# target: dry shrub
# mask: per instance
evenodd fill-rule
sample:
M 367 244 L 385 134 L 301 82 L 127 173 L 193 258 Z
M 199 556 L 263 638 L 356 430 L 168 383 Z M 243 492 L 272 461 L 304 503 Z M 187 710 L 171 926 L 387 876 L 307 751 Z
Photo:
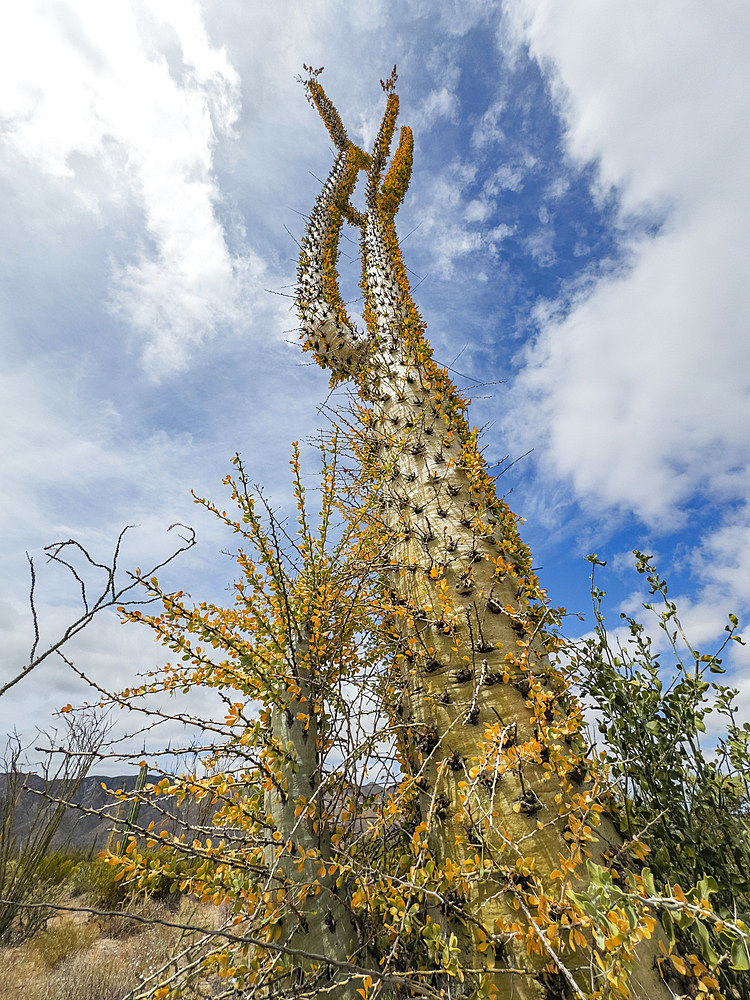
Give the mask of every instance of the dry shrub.
M 145 922 L 152 918 L 159 918 L 169 920 L 179 919 L 163 905 L 149 897 L 141 897 L 132 900 L 125 905 L 120 913 L 110 916 L 96 918 L 102 938 L 119 939 L 132 937 L 141 934 L 153 926 Z
M 46 969 L 52 969 L 63 961 L 89 948 L 98 935 L 97 927 L 93 924 L 65 919 L 50 925 L 37 933 L 29 943 L 29 948 L 40 965 Z
M 187 965 L 199 966 L 204 936 L 174 927 L 128 919 L 125 914 L 114 917 L 84 919 L 84 913 L 77 919 L 66 916 L 55 920 L 31 940 L 14 947 L 0 947 L 0 961 L 8 973 L 0 978 L 0 1000 L 100 1000 L 123 1000 L 146 993 L 175 971 L 174 961 L 184 970 Z M 208 932 L 223 925 L 230 915 L 227 907 L 196 903 L 183 898 L 177 914 L 150 899 L 131 904 L 131 913 L 146 919 L 158 919 L 202 927 Z M 221 992 L 217 983 L 204 980 L 192 991 L 189 986 L 184 993 L 186 1000 L 197 1000 Z

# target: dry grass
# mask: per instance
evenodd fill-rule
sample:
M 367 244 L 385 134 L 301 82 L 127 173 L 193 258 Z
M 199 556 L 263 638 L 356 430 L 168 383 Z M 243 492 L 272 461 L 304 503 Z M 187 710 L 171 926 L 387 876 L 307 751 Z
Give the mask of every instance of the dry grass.
M 95 924 L 71 919 L 66 919 L 53 922 L 46 928 L 37 933 L 28 943 L 26 950 L 34 954 L 40 967 L 51 970 L 64 961 L 76 955 L 80 952 L 88 950 L 99 935 Z
M 188 940 L 179 930 L 155 924 L 134 923 L 124 917 L 88 920 L 81 914 L 57 918 L 31 940 L 17 947 L 0 949 L 0 959 L 6 972 L 0 979 L 0 1000 L 121 1000 L 133 992 L 141 992 L 145 983 L 188 945 Z M 218 914 L 215 907 L 208 906 L 195 913 L 195 905 L 184 900 L 179 912 L 170 912 L 164 907 L 147 901 L 138 908 L 142 916 L 158 916 L 165 920 L 215 926 Z

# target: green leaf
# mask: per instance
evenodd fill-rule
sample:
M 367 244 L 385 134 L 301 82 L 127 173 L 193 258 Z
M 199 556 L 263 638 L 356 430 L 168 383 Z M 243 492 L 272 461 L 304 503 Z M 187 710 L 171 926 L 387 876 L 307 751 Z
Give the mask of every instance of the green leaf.
M 596 566 L 606 567 L 607 563 L 606 561 L 601 561 L 596 554 L 590 554 L 586 556 L 586 560 Z
M 710 875 L 706 875 L 696 884 L 696 889 L 701 898 L 708 898 L 711 894 L 719 891 L 719 886 L 715 878 Z
M 643 878 L 644 884 L 650 896 L 656 896 L 656 891 L 653 874 L 649 868 L 643 868 L 641 872 L 641 877 Z
M 719 956 L 717 955 L 710 942 L 708 931 L 704 923 L 699 920 L 694 920 L 690 929 L 701 945 L 703 956 L 707 963 L 712 966 L 717 964 L 719 960 Z
M 731 956 L 732 968 L 739 971 L 748 971 L 750 968 L 750 958 L 746 944 L 742 939 L 737 938 L 732 947 Z

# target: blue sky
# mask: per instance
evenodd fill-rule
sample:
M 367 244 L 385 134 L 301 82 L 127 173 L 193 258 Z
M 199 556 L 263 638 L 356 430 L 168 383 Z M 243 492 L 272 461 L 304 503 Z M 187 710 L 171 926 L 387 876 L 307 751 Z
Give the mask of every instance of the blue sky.
M 627 553 L 635 546 L 656 553 L 695 642 L 711 647 L 731 610 L 745 619 L 750 608 L 750 375 L 748 225 L 750 15 L 744 2 L 686 0 L 453 2 L 449 0 L 261 2 L 253 0 L 30 0 L 0 14 L 0 177 L 4 240 L 0 278 L 0 415 L 4 448 L 0 518 L 2 670 L 10 674 L 30 644 L 26 550 L 40 562 L 39 612 L 49 638 L 70 615 L 76 594 L 55 571 L 42 568 L 42 545 L 73 536 L 105 555 L 123 524 L 135 524 L 124 562 L 144 566 L 169 548 L 168 524 L 195 524 L 200 543 L 167 580 L 199 598 L 219 598 L 232 575 L 228 538 L 191 503 L 190 490 L 218 498 L 230 458 L 238 450 L 277 505 L 288 502 L 288 446 L 320 426 L 327 379 L 300 354 L 286 292 L 294 279 L 295 239 L 331 161 L 329 140 L 295 80 L 304 63 L 325 67 L 323 81 L 353 136 L 369 144 L 383 108 L 379 82 L 397 62 L 403 121 L 416 131 L 415 170 L 398 228 L 436 356 L 465 375 L 491 462 L 532 452 L 499 479 L 519 515 L 552 600 L 576 612 L 587 610 L 587 552 L 609 559 L 606 584 L 614 611 L 635 609 L 643 598 Z M 81 638 L 75 662 L 105 683 L 118 683 L 161 659 L 149 637 L 106 619 Z M 30 734 L 64 704 L 87 696 L 62 665 L 48 663 L 1 700 L 0 727 Z M 750 662 L 739 646 L 731 665 L 745 705 L 750 704 Z M 356 294 L 358 266 L 344 264 L 344 286 Z

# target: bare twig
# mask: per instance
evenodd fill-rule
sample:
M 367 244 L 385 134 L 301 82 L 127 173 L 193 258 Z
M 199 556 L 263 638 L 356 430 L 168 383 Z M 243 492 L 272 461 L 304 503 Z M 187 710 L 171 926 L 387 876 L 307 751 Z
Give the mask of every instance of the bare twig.
M 39 653 L 40 636 L 38 611 L 36 604 L 36 573 L 33 560 L 27 553 L 30 569 L 31 583 L 29 597 L 34 637 L 27 663 L 11 679 L 0 686 L 0 697 L 18 683 L 52 654 L 59 651 L 71 639 L 90 624 L 95 615 L 106 609 L 133 606 L 151 603 L 155 598 L 136 600 L 132 594 L 135 588 L 143 586 L 143 582 L 196 544 L 194 529 L 180 524 L 172 524 L 168 530 L 177 527 L 185 528 L 188 534 L 181 536 L 183 543 L 168 556 L 145 573 L 128 573 L 129 582 L 118 585 L 117 578 L 118 562 L 122 541 L 126 532 L 133 526 L 126 526 L 119 534 L 110 565 L 97 562 L 80 543 L 73 539 L 44 547 L 49 560 L 65 566 L 80 586 L 83 613 L 67 626 L 62 635 Z M 71 549 L 82 555 L 89 565 L 106 573 L 106 582 L 95 600 L 90 601 L 85 581 L 72 563 L 61 555 Z

